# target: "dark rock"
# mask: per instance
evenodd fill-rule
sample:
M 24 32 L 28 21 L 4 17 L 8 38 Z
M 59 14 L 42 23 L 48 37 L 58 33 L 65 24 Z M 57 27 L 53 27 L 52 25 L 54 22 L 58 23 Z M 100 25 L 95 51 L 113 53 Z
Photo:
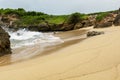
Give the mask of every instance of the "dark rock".
M 109 14 L 103 18 L 103 19 L 99 21 L 100 20 L 96 21 L 96 22 L 94 26 L 94 28 L 102 28 L 109 27 L 113 25 L 114 17 L 115 19 L 115 14 L 111 13 Z
M 104 34 L 104 32 L 99 32 L 95 31 L 91 31 L 87 33 L 87 37 L 89 37 L 99 35 Z
M 106 23 L 102 22 L 104 23 L 99 23 L 95 24 L 94 28 L 103 28 L 112 26 L 113 23 L 111 22 L 104 22 Z
M 115 26 L 119 26 L 120 24 L 120 14 L 118 14 L 115 19 L 113 23 Z
M 36 26 L 30 26 L 29 25 L 28 30 L 35 31 L 49 31 L 49 27 L 47 23 L 42 23 Z
M 63 31 L 67 31 L 75 29 L 74 28 L 74 24 L 69 24 L 65 23 L 61 28 Z
M 3 55 L 7 54 L 11 54 L 10 42 L 9 38 L 11 37 L 9 35 L 6 31 L 5 33 L 5 29 L 4 31 L 0 26 L 0 56 Z
M 1 20 L 2 21 L 5 23 L 9 23 L 10 21 L 11 20 L 7 17 L 2 17 Z
M 49 24 L 50 30 L 51 31 L 62 31 L 63 29 L 62 28 L 63 24 Z

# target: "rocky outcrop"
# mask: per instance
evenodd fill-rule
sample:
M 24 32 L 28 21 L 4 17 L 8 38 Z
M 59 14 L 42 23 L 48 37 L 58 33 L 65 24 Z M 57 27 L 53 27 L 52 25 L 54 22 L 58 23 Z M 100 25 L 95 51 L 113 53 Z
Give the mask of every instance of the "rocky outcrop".
M 116 26 L 120 26 L 120 14 L 118 14 L 115 18 L 114 22 L 112 23 Z
M 89 20 L 85 20 L 81 21 L 82 27 L 88 27 L 93 25 L 93 23 L 88 19 Z
M 94 24 L 94 28 L 102 28 L 109 27 L 113 25 L 113 22 L 115 18 L 115 14 L 109 13 L 111 14 L 109 14 L 101 20 L 100 21 L 96 21 L 95 26 Z
M 11 54 L 10 42 L 9 38 L 11 37 L 9 35 L 6 31 L 5 33 L 5 29 L 4 31 L 0 26 L 0 56 L 7 54 Z
M 67 18 L 63 23 L 59 24 L 53 23 L 48 23 L 50 22 L 44 19 L 41 21 L 39 22 L 41 23 L 31 24 L 22 24 L 18 22 L 18 23 L 15 21 L 19 20 L 17 21 L 21 20 L 19 16 L 14 14 L 4 15 L 5 16 L 1 15 L 0 18 L 0 25 L 3 24 L 4 24 L 10 28 L 11 29 L 15 30 L 15 31 L 21 28 L 25 28 L 32 31 L 44 31 L 42 32 L 51 31 L 66 31 L 78 29 L 91 26 L 94 26 L 94 28 L 102 28 L 109 27 L 113 25 L 117 26 L 120 25 L 120 8 L 119 10 L 110 12 L 106 12 L 105 11 L 106 15 L 104 15 L 101 13 L 89 14 L 84 18 L 78 19 L 80 18 L 76 19 L 77 18 L 75 14 L 72 18 L 71 20 L 70 18 L 70 22 Z M 100 17 L 97 15 L 102 15 L 102 19 L 101 17 L 97 19 L 97 17 Z
M 62 27 L 61 25 L 61 29 L 64 31 L 73 30 L 75 25 L 76 24 L 69 24 L 65 23 L 65 25 L 64 23 Z
M 89 37 L 99 35 L 104 34 L 104 32 L 92 31 L 91 31 L 87 33 L 87 37 Z
M 83 24 L 81 22 L 77 23 L 74 27 L 74 30 L 77 29 L 83 28 Z
M 112 26 L 113 23 L 111 22 L 101 22 L 96 24 L 95 24 L 94 28 L 103 28 Z
M 49 31 L 49 27 L 47 23 L 41 23 L 41 24 L 34 26 L 36 25 L 32 25 L 28 27 L 28 30 L 35 31 Z
M 62 31 L 64 29 L 63 24 L 49 24 L 50 29 L 48 30 L 53 31 Z

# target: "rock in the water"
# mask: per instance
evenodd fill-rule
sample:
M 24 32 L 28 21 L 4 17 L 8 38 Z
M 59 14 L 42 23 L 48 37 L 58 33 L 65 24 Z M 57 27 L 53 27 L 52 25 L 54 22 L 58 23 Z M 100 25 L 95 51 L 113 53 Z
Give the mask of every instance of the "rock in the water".
M 0 26 L 0 56 L 7 54 L 11 54 L 10 42 L 9 38 L 11 37 L 9 35 L 6 31 L 5 33 L 5 29 L 4 31 Z
M 120 24 L 120 14 L 118 14 L 115 19 L 113 23 L 115 26 L 119 26 Z
M 104 32 L 99 32 L 95 31 L 91 31 L 87 33 L 87 37 L 89 37 L 99 35 L 104 34 Z

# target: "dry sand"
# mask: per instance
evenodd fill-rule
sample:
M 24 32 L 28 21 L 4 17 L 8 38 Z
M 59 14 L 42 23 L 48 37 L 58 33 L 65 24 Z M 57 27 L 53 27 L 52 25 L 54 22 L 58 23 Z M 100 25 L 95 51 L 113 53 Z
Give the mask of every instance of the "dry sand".
M 40 57 L 37 57 L 33 59 L 22 62 L 21 62 L 14 64 L 0 67 L 0 80 L 120 80 L 120 27 L 113 27 L 109 28 L 99 29 L 99 31 L 105 31 L 105 34 L 89 38 L 75 44 L 70 45 L 61 49 L 53 51 L 52 54 Z M 64 33 L 61 34 L 64 35 Z

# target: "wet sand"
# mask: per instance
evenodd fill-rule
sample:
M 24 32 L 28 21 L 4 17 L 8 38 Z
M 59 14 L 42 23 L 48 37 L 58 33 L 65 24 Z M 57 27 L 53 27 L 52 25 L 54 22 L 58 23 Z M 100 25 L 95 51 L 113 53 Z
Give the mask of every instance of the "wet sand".
M 63 46 L 62 49 L 60 49 L 50 52 L 53 54 L 48 54 L 44 56 L 40 57 L 36 57 L 36 58 L 21 62 L 10 65 L 0 67 L 0 80 L 120 80 L 120 27 L 109 27 L 111 28 L 97 29 L 99 31 L 105 31 L 105 34 L 93 37 L 88 38 L 83 40 L 79 42 L 75 41 L 76 42 L 75 45 L 73 40 L 72 42 L 74 43 L 66 47 Z
M 47 45 L 47 43 L 42 45 L 37 44 L 39 45 L 36 45 L 28 46 L 12 49 L 12 51 L 13 53 L 11 55 L 7 55 L 0 57 L 0 66 L 4 66 L 6 65 L 13 64 L 24 61 L 38 57 L 44 56 L 47 55 L 52 54 L 52 52 L 59 50 L 60 50 L 65 47 L 67 47 L 71 45 L 75 44 L 85 39 L 86 39 L 86 32 L 90 29 L 80 29 L 82 30 L 77 30 L 62 32 L 60 32 L 54 35 L 55 36 L 60 37 L 63 41 L 63 42 L 58 44 L 54 43 L 53 44 L 55 44 L 56 45 L 52 45 L 52 42 L 51 44 Z

